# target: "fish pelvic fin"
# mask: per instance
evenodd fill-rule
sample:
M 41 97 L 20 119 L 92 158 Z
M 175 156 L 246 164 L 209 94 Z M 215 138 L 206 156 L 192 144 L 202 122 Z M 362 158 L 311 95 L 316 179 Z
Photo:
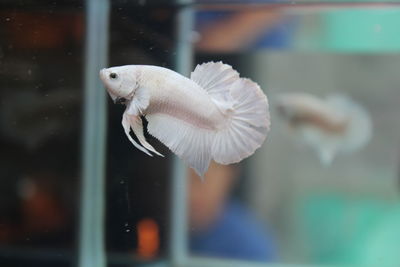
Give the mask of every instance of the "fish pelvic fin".
M 148 150 L 159 156 L 164 157 L 163 155 L 154 149 L 152 145 L 149 144 L 145 138 L 143 128 L 143 124 L 141 119 L 140 116 L 129 116 L 129 117 L 131 128 L 134 134 L 135 134 L 139 141 L 142 146 Z
M 136 116 L 130 115 L 126 112 L 124 112 L 123 117 L 122 123 L 125 133 L 132 144 L 137 148 L 150 156 L 152 156 L 152 154 L 148 151 L 150 151 L 158 155 L 163 157 L 163 155 L 154 149 L 146 140 L 143 133 L 143 125 L 140 116 Z M 136 136 L 141 145 L 140 145 L 134 141 L 134 140 L 130 135 L 130 128 Z
M 137 148 L 143 152 L 150 156 L 152 156 L 152 154 L 148 152 L 145 148 L 141 146 L 137 143 L 134 140 L 130 135 L 130 130 L 131 128 L 129 116 L 127 112 L 125 112 L 123 113 L 122 124 L 123 128 L 126 135 L 130 142 Z

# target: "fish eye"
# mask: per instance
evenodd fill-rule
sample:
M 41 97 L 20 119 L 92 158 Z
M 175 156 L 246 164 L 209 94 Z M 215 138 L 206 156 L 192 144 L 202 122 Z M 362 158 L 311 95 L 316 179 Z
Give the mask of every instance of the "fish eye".
M 109 77 L 112 79 L 116 79 L 117 78 L 117 74 L 115 73 L 110 73 Z

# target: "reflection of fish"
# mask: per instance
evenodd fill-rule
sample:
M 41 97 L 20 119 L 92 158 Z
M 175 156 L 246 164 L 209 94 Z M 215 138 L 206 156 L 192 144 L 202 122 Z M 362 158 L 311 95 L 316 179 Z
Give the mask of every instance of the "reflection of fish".
M 280 96 L 277 101 L 277 110 L 281 117 L 287 121 L 291 129 L 318 152 L 321 162 L 325 164 L 330 164 L 337 153 L 346 153 L 354 151 L 364 146 L 370 140 L 372 132 L 372 126 L 370 118 L 367 112 L 360 106 L 347 97 L 339 95 L 332 95 L 323 100 L 309 94 L 303 93 L 288 93 Z
M 177 73 L 165 68 L 154 66 L 135 65 L 116 67 L 101 70 L 100 76 L 114 102 L 122 102 L 127 106 L 123 115 L 122 124 L 129 139 L 138 149 L 150 155 L 150 151 L 161 156 L 146 140 L 143 134 L 141 115 L 145 116 L 148 121 L 148 132 L 157 138 L 192 167 L 201 177 L 207 169 L 211 159 L 222 164 L 228 164 L 237 162 L 251 155 L 264 141 L 270 125 L 267 99 L 257 84 L 248 79 L 240 78 L 238 73 L 229 66 L 220 62 L 210 62 L 197 66 L 189 79 Z M 141 145 L 136 143 L 129 134 L 131 128 Z

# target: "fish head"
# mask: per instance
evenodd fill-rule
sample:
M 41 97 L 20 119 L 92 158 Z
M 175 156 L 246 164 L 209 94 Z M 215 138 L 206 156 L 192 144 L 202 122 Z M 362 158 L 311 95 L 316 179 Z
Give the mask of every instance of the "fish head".
M 100 78 L 102 81 L 114 103 L 121 104 L 125 104 L 131 101 L 137 88 L 139 87 L 138 76 L 137 68 L 132 65 L 130 66 L 123 66 L 117 67 L 105 68 L 100 71 Z

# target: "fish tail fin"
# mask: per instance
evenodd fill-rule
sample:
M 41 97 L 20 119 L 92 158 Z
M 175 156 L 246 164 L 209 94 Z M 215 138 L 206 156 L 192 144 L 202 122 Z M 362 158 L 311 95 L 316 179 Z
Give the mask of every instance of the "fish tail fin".
M 348 124 L 345 132 L 342 137 L 341 144 L 341 151 L 346 152 L 351 152 L 361 148 L 368 143 L 371 138 L 372 134 L 372 124 L 371 119 L 367 111 L 363 107 L 356 103 L 350 98 L 343 95 L 332 95 L 327 98 L 328 103 L 336 109 L 344 113 L 348 118 Z
M 230 94 L 233 100 L 229 103 L 232 108 L 226 109 L 225 107 L 226 112 L 229 116 L 225 127 L 216 133 L 212 146 L 212 156 L 215 161 L 222 164 L 229 164 L 238 162 L 254 153 L 255 150 L 261 146 L 265 139 L 270 125 L 270 119 L 268 109 L 268 100 L 257 84 L 248 79 L 242 78 L 238 78 L 230 87 Z M 222 110 L 226 104 L 222 104 L 221 106 Z M 218 106 L 218 101 L 215 101 Z
M 221 164 L 229 164 L 238 162 L 254 153 L 255 150 L 261 146 L 265 139 L 270 125 L 270 118 L 268 108 L 268 101 L 266 96 L 257 84 L 248 79 L 240 78 L 238 73 L 229 65 L 218 62 L 209 62 L 197 66 L 190 78 L 197 83 L 208 92 L 214 102 L 227 117 L 227 121 L 224 127 L 216 132 L 211 147 L 211 151 L 212 159 Z

